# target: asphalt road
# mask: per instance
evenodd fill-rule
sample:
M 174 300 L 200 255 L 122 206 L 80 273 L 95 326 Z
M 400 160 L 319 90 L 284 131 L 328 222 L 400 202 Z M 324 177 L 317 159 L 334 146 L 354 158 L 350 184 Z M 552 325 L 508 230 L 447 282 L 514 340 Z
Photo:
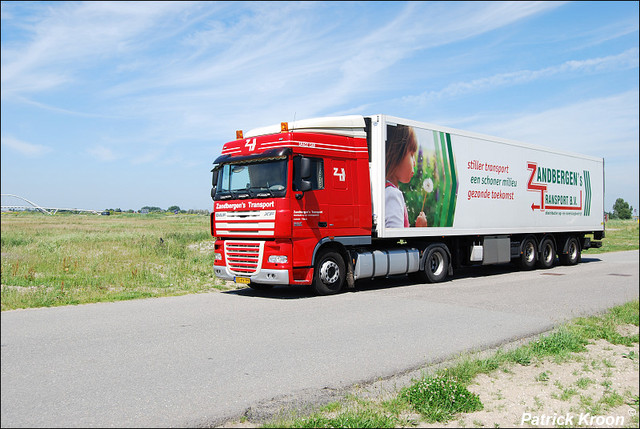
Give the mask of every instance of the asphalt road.
M 580 265 L 527 272 L 518 271 L 510 266 L 486 267 L 459 272 L 450 282 L 432 285 L 409 285 L 405 279 L 388 279 L 359 283 L 357 291 L 326 297 L 314 297 L 305 289 L 284 286 L 262 294 L 249 289 L 226 292 L 124 302 L 1 312 L 1 427 L 125 427 L 216 426 L 255 405 L 285 395 L 310 395 L 328 389 L 339 389 L 421 367 L 470 349 L 483 349 L 539 333 L 576 316 L 596 314 L 608 308 L 638 298 L 638 250 L 585 257 Z

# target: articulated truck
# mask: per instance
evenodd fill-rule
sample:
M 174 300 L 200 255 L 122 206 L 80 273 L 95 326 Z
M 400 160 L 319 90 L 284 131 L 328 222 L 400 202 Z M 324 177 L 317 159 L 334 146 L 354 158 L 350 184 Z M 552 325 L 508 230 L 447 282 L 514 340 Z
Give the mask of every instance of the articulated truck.
M 454 270 L 465 266 L 514 263 L 525 270 L 580 263 L 582 250 L 600 246 L 604 235 L 604 159 L 587 156 L 380 114 L 368 116 L 357 115 L 300 120 L 236 133 L 236 139 L 225 144 L 213 167 L 211 233 L 214 238 L 214 271 L 217 278 L 243 283 L 261 291 L 277 285 L 310 285 L 318 295 L 329 295 L 354 286 L 356 280 L 408 274 L 418 282 L 442 282 L 452 275 Z

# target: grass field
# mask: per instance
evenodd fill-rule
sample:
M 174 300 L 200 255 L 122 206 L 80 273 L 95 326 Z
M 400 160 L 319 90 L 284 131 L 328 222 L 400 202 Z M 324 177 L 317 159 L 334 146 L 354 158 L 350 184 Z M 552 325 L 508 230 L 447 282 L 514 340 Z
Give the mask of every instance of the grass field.
M 1 222 L 1 280 L 2 284 L 1 299 L 2 310 L 134 299 L 140 298 L 178 295 L 226 288 L 216 283 L 213 273 L 212 238 L 209 231 L 209 217 L 202 215 L 188 215 L 122 214 L 109 216 L 58 214 L 53 216 L 31 213 L 2 213 Z
M 212 238 L 209 231 L 209 217 L 204 215 L 122 214 L 108 216 L 61 214 L 50 216 L 37 213 L 1 213 L 1 310 L 65 305 L 185 294 L 229 289 L 221 282 L 217 282 L 213 274 Z M 638 249 L 638 223 L 634 221 L 609 221 L 603 248 L 588 250 L 589 254 L 612 251 Z
M 589 249 L 583 253 L 587 254 L 593 254 L 607 252 L 633 250 L 639 248 L 639 226 L 638 221 L 630 220 L 611 220 L 606 223 L 605 230 L 605 239 L 602 240 L 603 244 L 601 248 L 597 249 Z

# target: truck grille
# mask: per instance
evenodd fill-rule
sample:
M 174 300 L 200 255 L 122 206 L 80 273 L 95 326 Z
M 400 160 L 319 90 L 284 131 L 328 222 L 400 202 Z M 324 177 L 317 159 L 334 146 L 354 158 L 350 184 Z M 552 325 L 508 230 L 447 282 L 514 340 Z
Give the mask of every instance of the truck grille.
M 264 210 L 262 211 L 237 211 L 215 212 L 215 218 L 216 236 L 274 236 L 275 232 L 275 226 L 276 210 Z
M 233 273 L 237 275 L 243 275 L 247 276 L 257 274 L 260 269 L 264 246 L 264 242 L 254 241 L 225 241 L 225 259 L 227 264 L 227 268 Z

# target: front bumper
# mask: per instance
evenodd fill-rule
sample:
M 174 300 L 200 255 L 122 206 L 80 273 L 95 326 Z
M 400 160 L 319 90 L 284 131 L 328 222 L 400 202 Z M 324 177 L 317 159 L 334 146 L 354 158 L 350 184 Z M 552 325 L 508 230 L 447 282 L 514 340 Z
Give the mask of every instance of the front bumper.
M 289 270 L 262 269 L 257 273 L 250 276 L 237 276 L 240 277 L 248 277 L 252 283 L 265 284 L 289 284 Z M 236 275 L 232 273 L 224 266 L 214 266 L 214 272 L 217 278 L 228 281 L 235 281 Z

